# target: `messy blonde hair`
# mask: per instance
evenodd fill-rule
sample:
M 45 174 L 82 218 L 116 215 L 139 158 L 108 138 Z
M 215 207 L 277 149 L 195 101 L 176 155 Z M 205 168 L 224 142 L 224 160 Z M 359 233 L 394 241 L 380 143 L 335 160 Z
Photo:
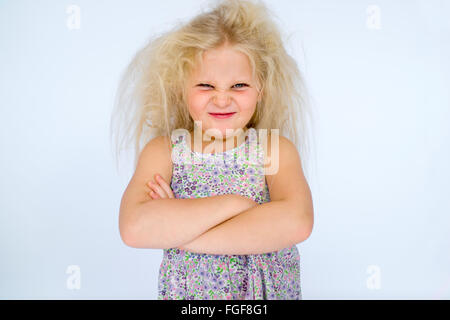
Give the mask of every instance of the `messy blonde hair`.
M 170 137 L 173 130 L 181 128 L 191 131 L 195 127 L 186 104 L 186 82 L 194 68 L 202 61 L 202 54 L 206 51 L 228 44 L 246 54 L 249 58 L 255 79 L 263 88 L 261 101 L 257 103 L 255 112 L 247 125 L 256 129 L 279 129 L 279 134 L 289 138 L 299 150 L 303 164 L 308 156 L 309 145 L 307 137 L 308 116 L 311 116 L 304 81 L 296 62 L 285 50 L 282 38 L 277 26 L 270 16 L 274 15 L 261 1 L 239 0 L 214 0 L 214 6 L 198 15 L 187 23 L 178 25 L 168 32 L 158 36 L 153 36 L 147 44 L 137 52 L 122 76 L 115 100 L 115 108 L 111 120 L 111 134 L 115 134 L 116 152 L 117 160 L 123 147 L 132 145 L 134 149 L 134 168 L 136 167 L 139 155 L 146 143 L 158 136 Z

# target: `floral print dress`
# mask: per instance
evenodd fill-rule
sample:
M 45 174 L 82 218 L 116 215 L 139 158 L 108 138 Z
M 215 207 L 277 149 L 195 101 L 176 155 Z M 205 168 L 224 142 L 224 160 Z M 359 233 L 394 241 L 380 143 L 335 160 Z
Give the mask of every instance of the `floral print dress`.
M 163 249 L 163 259 L 160 266 L 158 280 L 158 300 L 173 300 L 177 299 L 204 300 L 212 299 L 229 300 L 302 300 L 300 281 L 300 257 L 297 247 L 293 246 L 281 250 L 262 254 L 242 255 L 217 255 L 191 252 L 177 248 Z M 257 138 L 256 130 L 251 128 L 246 131 L 245 141 L 236 148 L 219 153 L 199 153 L 191 150 L 187 131 L 172 137 L 172 154 L 173 170 L 171 187 L 176 198 L 195 198 L 226 194 L 240 194 L 250 198 L 260 204 L 270 201 L 270 196 L 264 173 L 262 148 Z

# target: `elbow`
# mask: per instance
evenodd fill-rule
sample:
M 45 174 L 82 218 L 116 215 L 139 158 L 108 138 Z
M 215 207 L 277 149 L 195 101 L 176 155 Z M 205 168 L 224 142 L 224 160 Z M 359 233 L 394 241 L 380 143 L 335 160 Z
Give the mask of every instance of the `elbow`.
M 171 243 L 167 243 L 166 237 L 163 237 L 164 232 L 161 227 L 164 223 L 157 221 L 159 220 L 154 218 L 159 215 L 144 214 L 138 207 L 133 213 L 128 215 L 125 213 L 120 217 L 119 226 L 120 236 L 124 244 L 129 247 L 134 248 L 159 249 L 163 249 L 172 248 Z
M 302 212 L 300 216 L 299 223 L 297 226 L 295 235 L 296 243 L 299 243 L 304 241 L 308 239 L 312 233 L 314 222 L 314 216 L 312 206 L 311 208 Z
M 134 211 L 126 210 L 121 210 L 119 216 L 119 229 L 120 237 L 122 241 L 126 246 L 134 248 L 138 248 L 138 233 L 137 227 L 139 224 L 137 221 L 138 214 L 135 209 Z
M 304 230 L 302 232 L 301 242 L 302 242 L 308 239 L 312 233 L 312 231 L 313 227 L 311 226 L 312 227 L 304 228 Z
M 123 243 L 127 246 L 133 248 L 138 248 L 137 244 L 136 246 L 136 241 L 134 240 L 133 236 L 128 233 L 126 235 L 122 233 L 121 234 L 121 238 Z
M 136 248 L 137 246 L 136 239 L 136 235 L 133 229 L 130 225 L 129 223 L 123 223 L 122 220 L 119 224 L 119 231 L 121 239 L 124 244 L 129 247 Z
M 294 239 L 295 244 L 301 243 L 307 240 L 310 236 L 312 232 L 312 228 L 304 226 L 301 226 L 303 227 L 297 229 L 297 231 L 293 237 Z
M 310 237 L 312 233 L 314 224 L 314 213 L 312 207 L 311 209 L 306 216 L 304 225 L 304 229 L 303 232 L 304 232 L 303 236 L 303 241 L 304 241 Z

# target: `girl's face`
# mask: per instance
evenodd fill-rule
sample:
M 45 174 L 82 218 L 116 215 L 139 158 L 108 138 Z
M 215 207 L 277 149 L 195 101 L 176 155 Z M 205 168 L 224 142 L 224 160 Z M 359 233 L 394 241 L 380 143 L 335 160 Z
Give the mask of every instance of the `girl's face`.
M 258 89 L 256 81 L 252 77 L 251 65 L 247 56 L 229 46 L 223 46 L 217 49 L 206 51 L 203 55 L 203 67 L 195 69 L 187 83 L 187 102 L 190 114 L 194 121 L 201 121 L 203 134 L 207 129 L 218 129 L 222 134 L 224 140 L 226 136 L 226 129 L 230 129 L 235 130 L 244 128 L 250 120 L 255 110 L 257 101 L 260 100 L 261 95 L 258 95 Z M 217 114 L 234 113 L 228 117 L 216 117 L 211 114 Z

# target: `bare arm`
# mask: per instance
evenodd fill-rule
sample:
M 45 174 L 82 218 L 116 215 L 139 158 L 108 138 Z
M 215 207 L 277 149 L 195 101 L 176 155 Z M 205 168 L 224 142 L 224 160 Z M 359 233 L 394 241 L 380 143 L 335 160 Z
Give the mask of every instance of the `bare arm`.
M 128 245 L 137 248 L 161 248 L 163 249 L 177 247 L 183 244 L 191 241 L 205 232 L 219 224 L 258 204 L 249 198 L 234 194 L 227 194 L 210 197 L 189 199 L 182 199 L 170 198 L 148 201 L 138 206 L 134 213 L 136 220 L 128 239 Z
M 305 240 L 308 236 L 311 224 L 310 216 L 305 212 L 299 215 L 299 211 L 306 209 L 305 206 L 301 207 L 296 207 L 296 203 L 285 200 L 276 200 L 253 207 L 230 219 L 214 227 L 189 243 L 180 246 L 181 249 L 193 252 L 211 254 L 221 254 L 238 255 L 259 254 L 271 252 L 280 250 L 301 242 Z
M 119 227 L 121 238 L 126 245 L 139 248 L 170 248 L 192 240 L 216 225 L 258 204 L 251 199 L 240 195 L 229 194 L 211 197 L 191 199 L 162 199 L 154 200 L 149 194 L 148 182 L 158 174 L 165 180 L 171 182 L 172 172 L 171 157 L 170 141 L 162 136 L 153 139 L 145 146 L 140 155 L 135 172 L 128 185 L 122 197 L 119 216 Z M 170 191 L 170 187 L 167 183 L 164 187 Z
M 313 203 L 310 189 L 303 174 L 300 157 L 294 145 L 287 139 L 280 135 L 279 150 L 274 150 L 269 146 L 270 152 L 279 152 L 279 157 L 273 157 L 280 160 L 276 174 L 266 176 L 269 189 L 271 202 L 266 202 L 259 206 L 252 208 L 213 228 L 191 242 L 181 246 L 181 248 L 189 251 L 212 254 L 255 254 L 271 252 L 296 244 L 305 240 L 309 237 L 313 229 L 314 217 Z

